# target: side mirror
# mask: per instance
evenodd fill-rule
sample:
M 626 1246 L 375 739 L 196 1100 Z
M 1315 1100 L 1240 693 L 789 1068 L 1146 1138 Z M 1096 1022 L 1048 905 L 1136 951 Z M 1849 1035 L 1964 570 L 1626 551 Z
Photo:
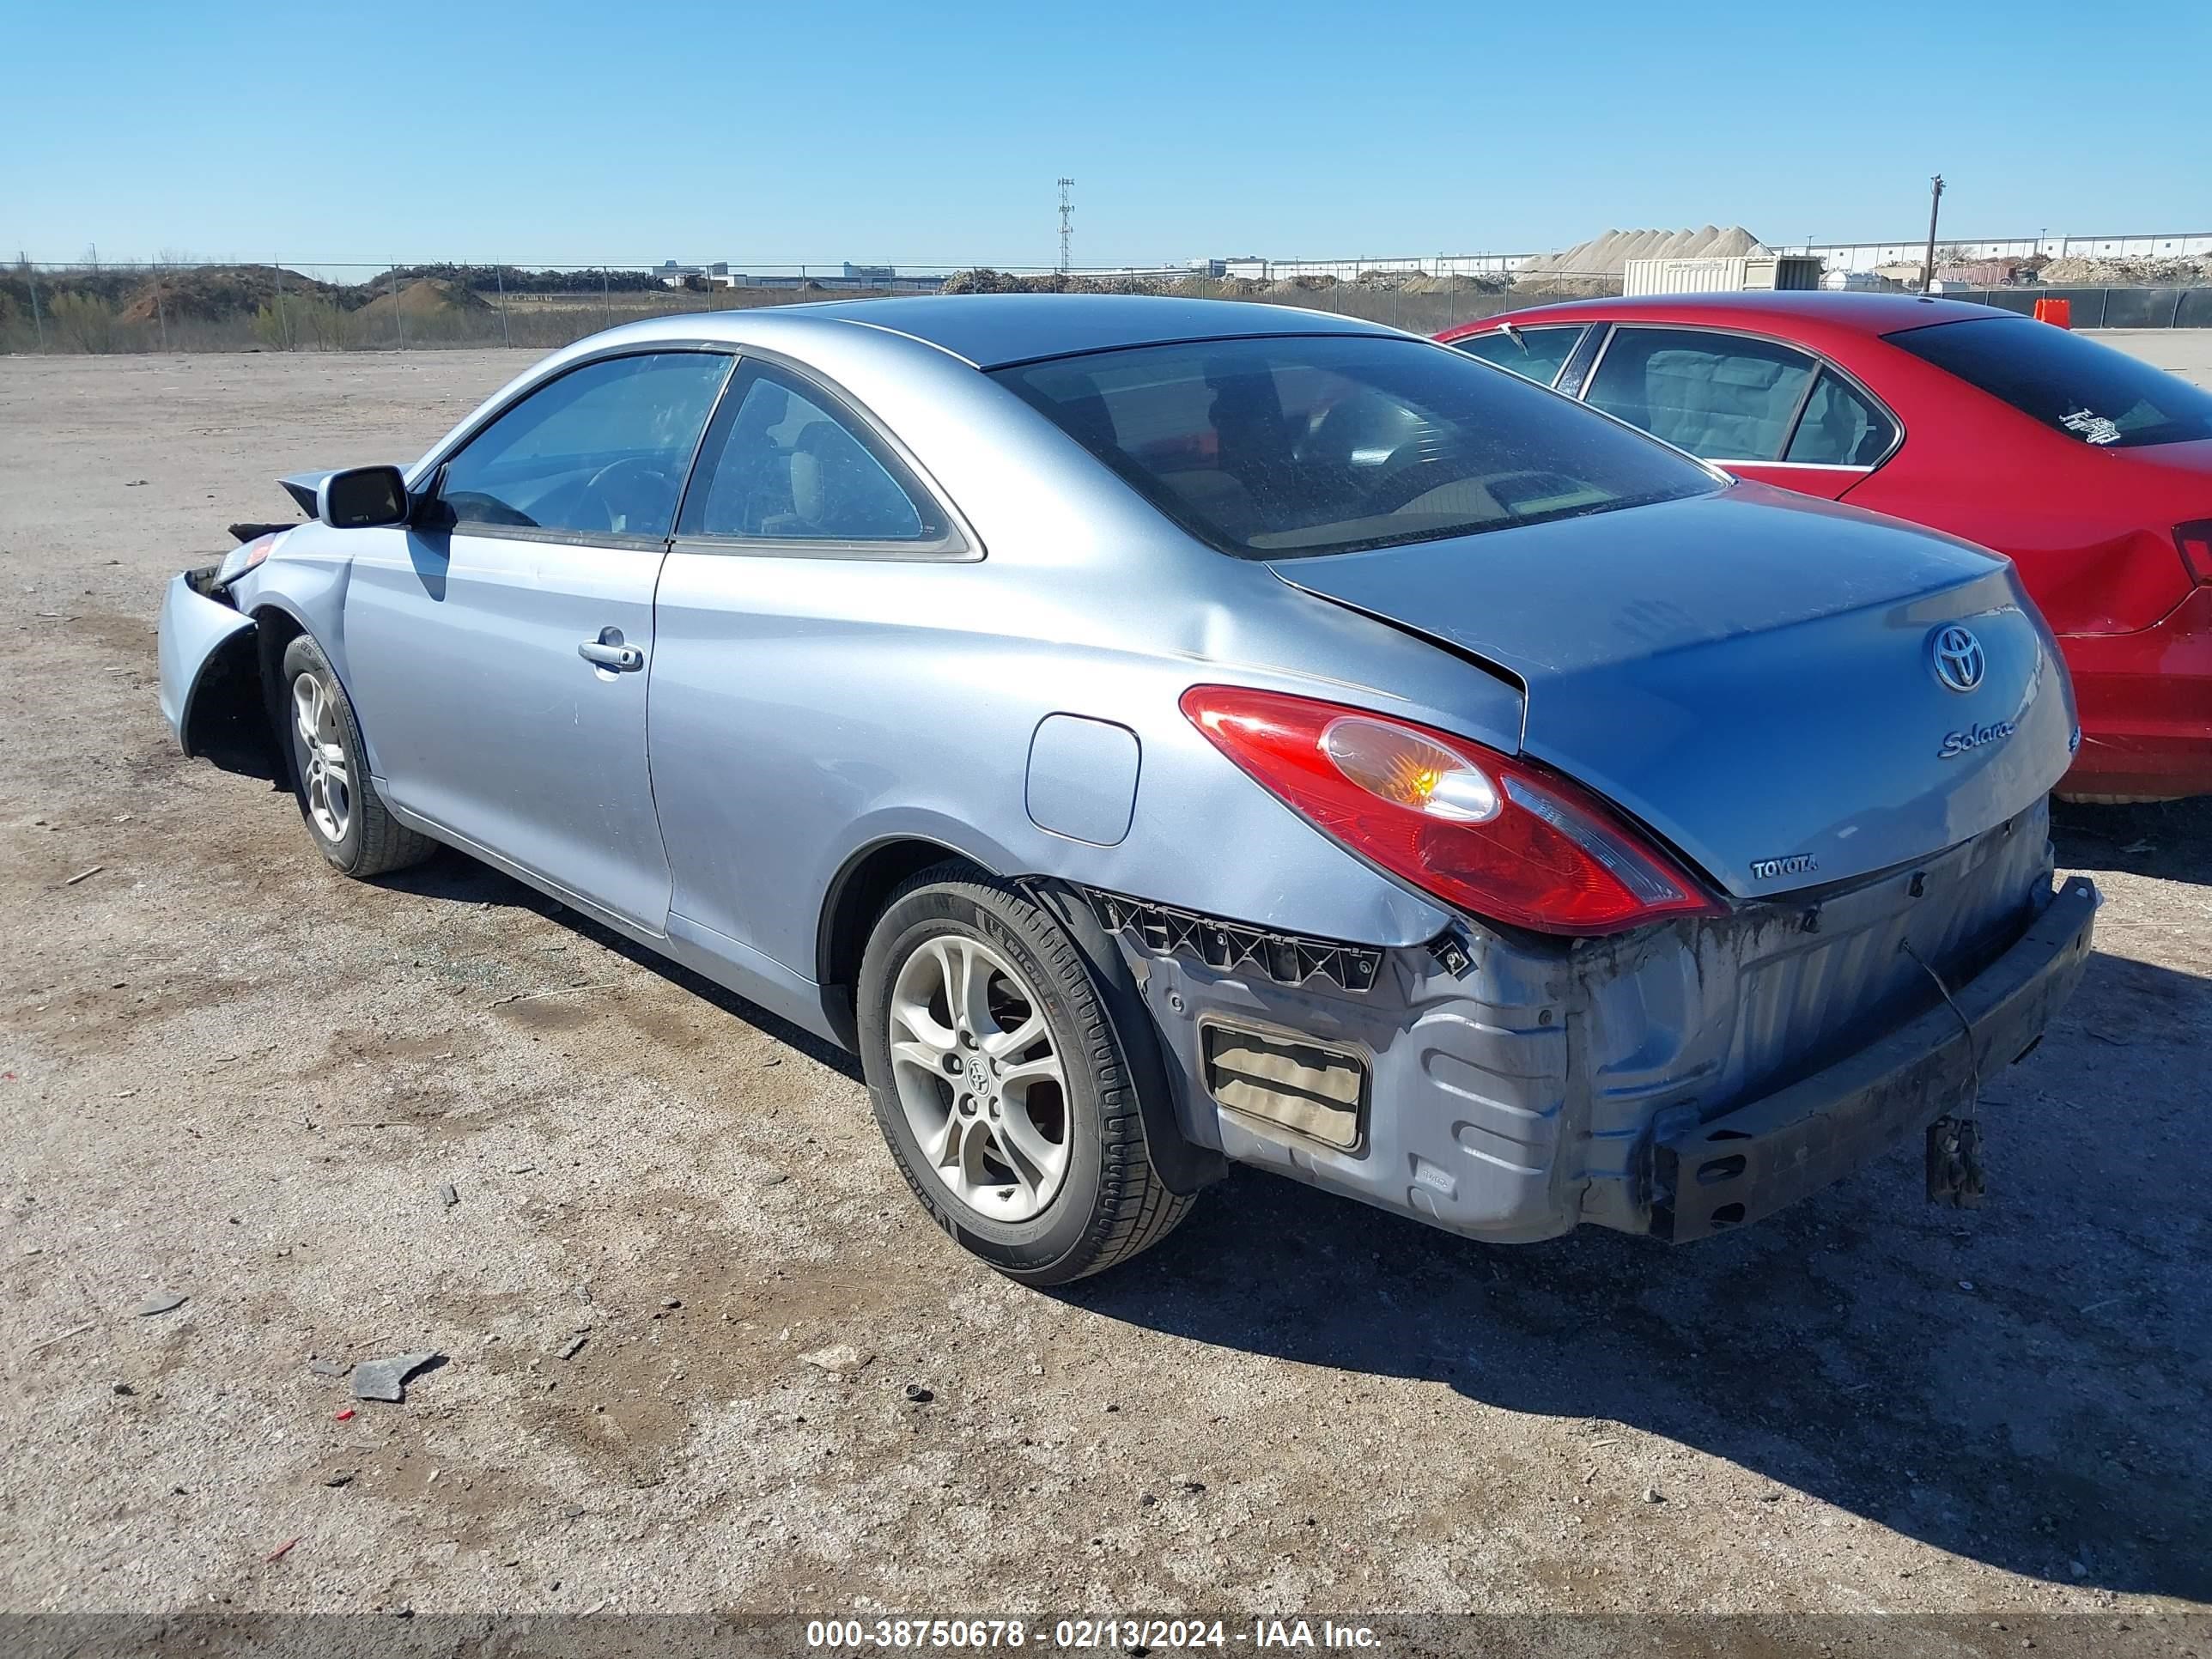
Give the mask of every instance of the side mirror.
M 340 529 L 394 526 L 405 523 L 410 514 L 410 504 L 404 476 L 394 465 L 371 465 L 334 471 L 322 481 L 316 490 L 316 516 L 323 525 Z

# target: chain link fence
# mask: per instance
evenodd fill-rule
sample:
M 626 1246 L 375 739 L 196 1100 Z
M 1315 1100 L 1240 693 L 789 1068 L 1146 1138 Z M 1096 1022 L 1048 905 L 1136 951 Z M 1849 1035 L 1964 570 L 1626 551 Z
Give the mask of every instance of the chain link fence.
M 2212 327 L 2212 287 L 2014 287 L 1968 289 L 1945 283 L 1938 297 L 1995 307 L 2024 314 L 2032 314 L 2038 299 L 2067 300 L 2070 307 L 2069 326 L 2077 329 L 2153 329 Z
M 542 352 L 627 321 L 694 312 L 909 294 L 1061 290 L 1144 293 L 1251 301 L 1354 316 L 1422 333 L 1534 303 L 1620 291 L 1618 276 L 1550 274 L 1540 286 L 1518 285 L 1503 270 L 1451 269 L 1451 262 L 1342 262 L 1327 273 L 1293 264 L 1258 278 L 1175 270 L 1062 273 L 1048 267 L 720 266 L 441 264 L 392 266 L 313 261 L 260 264 L 191 261 L 56 264 L 21 260 L 0 270 L 0 350 L 10 353 L 125 353 L 255 350 L 330 351 L 503 346 Z M 2010 288 L 1961 291 L 1955 296 L 2026 313 L 2041 295 L 2069 298 L 2075 328 L 2212 327 L 2212 288 Z
M 660 265 L 536 265 L 461 263 L 384 266 L 319 261 L 259 264 L 163 261 L 137 264 L 19 262 L 0 268 L 0 352 L 86 354 L 253 350 L 329 351 L 502 346 L 543 351 L 624 322 L 694 312 L 912 294 L 1064 290 L 1144 293 L 1244 300 L 1309 307 L 1425 332 L 1559 294 L 1516 290 L 1504 274 L 1368 267 L 1343 276 L 1303 273 L 1261 279 L 1172 270 L 1063 273 L 1048 267 L 754 266 L 744 270 Z

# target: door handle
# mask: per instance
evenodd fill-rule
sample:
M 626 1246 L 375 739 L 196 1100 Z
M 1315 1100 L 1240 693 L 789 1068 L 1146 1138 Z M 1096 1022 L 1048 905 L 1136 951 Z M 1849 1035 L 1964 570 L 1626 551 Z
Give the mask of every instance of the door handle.
M 578 647 L 579 656 L 597 667 L 617 672 L 638 671 L 645 665 L 645 654 L 640 647 L 623 643 L 622 633 L 617 628 L 604 628 L 597 639 L 580 642 Z

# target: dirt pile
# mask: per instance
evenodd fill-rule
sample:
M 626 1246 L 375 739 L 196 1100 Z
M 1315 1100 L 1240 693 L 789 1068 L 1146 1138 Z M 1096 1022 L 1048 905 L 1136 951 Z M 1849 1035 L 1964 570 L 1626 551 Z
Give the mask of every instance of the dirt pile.
M 1499 272 L 1431 274 L 1420 270 L 1371 268 L 1359 271 L 1353 282 L 1358 289 L 1372 292 L 1416 295 L 1442 294 L 1456 295 L 1502 292 L 1511 285 L 1510 276 Z M 1322 283 L 1334 283 L 1334 278 L 1322 278 Z
M 289 299 L 328 298 L 344 307 L 355 291 L 274 266 L 246 264 L 162 270 L 145 281 L 125 301 L 116 320 L 125 324 L 191 321 L 217 323 L 252 315 L 282 293 Z
M 400 287 L 396 292 L 379 293 L 361 309 L 366 320 L 390 318 L 396 313 L 409 324 L 438 322 L 491 309 L 488 301 L 456 282 L 443 278 L 422 278 Z
M 1502 272 L 1454 272 L 1439 275 L 1412 274 L 1401 285 L 1401 291 L 1410 294 L 1431 294 L 1460 295 L 1503 292 L 1513 286 L 1511 275 Z
M 940 291 L 946 294 L 980 294 L 1066 291 L 1078 286 L 1077 283 L 1054 274 L 1022 276 L 985 267 L 955 271 L 945 278 Z
M 2043 265 L 2039 278 L 2046 285 L 2081 286 L 2193 286 L 2212 283 L 2212 258 L 2097 258 L 2067 257 L 2050 260 Z
M 1195 274 L 1181 277 L 1158 274 L 1134 274 L 1125 276 L 1085 276 L 1052 272 L 1018 274 L 983 267 L 955 271 L 946 277 L 940 291 L 946 294 L 1045 293 L 1115 294 L 1218 297 L 1264 292 L 1264 283 L 1225 280 Z
M 1060 276 L 1056 273 L 1016 275 L 984 267 L 952 273 L 940 291 L 949 294 L 1046 292 L 1139 294 L 1219 299 L 1283 298 L 1343 288 L 1371 293 L 1462 295 L 1503 292 L 1512 285 L 1512 278 L 1504 273 L 1431 275 L 1419 270 L 1368 269 L 1344 280 L 1331 275 L 1299 275 L 1271 281 L 1202 275 Z
M 1721 228 L 1709 224 L 1699 228 L 1669 231 L 1658 229 L 1611 230 L 1560 252 L 1529 260 L 1515 275 L 1520 286 L 1547 285 L 1559 277 L 1620 279 L 1630 259 L 1661 258 L 1732 257 L 1768 252 L 1753 234 L 1740 225 Z

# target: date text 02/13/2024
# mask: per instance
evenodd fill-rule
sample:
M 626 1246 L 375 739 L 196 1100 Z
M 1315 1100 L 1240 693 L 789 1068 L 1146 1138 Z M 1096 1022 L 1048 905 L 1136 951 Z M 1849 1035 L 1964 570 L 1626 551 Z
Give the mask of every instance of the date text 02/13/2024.
M 1094 1616 L 1031 1625 L 1021 1618 L 830 1620 L 809 1621 L 805 1633 L 810 1650 L 853 1650 L 1048 1647 L 1068 1651 L 1250 1648 L 1259 1650 L 1373 1649 L 1378 1641 L 1371 1626 L 1327 1620 L 1253 1618 L 1248 1628 L 1232 1628 L 1222 1620 Z

